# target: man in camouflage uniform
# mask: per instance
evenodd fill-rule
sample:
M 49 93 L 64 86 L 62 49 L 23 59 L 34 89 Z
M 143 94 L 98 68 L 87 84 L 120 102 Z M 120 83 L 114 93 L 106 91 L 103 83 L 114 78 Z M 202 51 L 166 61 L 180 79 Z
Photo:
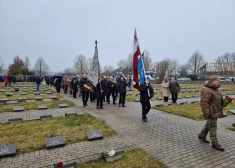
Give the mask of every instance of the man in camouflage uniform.
M 223 151 L 224 151 L 224 147 L 223 149 L 218 142 L 217 135 L 216 137 L 217 127 L 217 118 L 219 118 L 223 117 L 223 111 L 218 109 L 220 105 L 223 105 L 223 100 L 222 96 L 218 90 L 218 89 L 220 86 L 220 82 L 218 76 L 211 76 L 208 82 L 207 80 L 204 85 L 206 87 L 202 89 L 201 95 L 201 99 L 200 103 L 204 118 L 208 119 L 204 127 L 201 132 L 198 136 L 199 139 L 206 143 L 210 143 L 209 142 L 206 138 L 206 137 L 209 131 L 210 133 L 210 138 L 212 143 L 212 147 L 218 150 Z

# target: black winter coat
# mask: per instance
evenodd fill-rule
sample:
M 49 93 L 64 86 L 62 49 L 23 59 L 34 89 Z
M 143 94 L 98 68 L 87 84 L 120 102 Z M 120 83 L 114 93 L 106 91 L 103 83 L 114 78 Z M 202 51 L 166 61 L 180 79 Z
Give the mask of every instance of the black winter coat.
M 101 99 L 101 90 L 103 89 L 104 86 L 104 84 L 101 82 L 101 83 L 98 82 L 96 86 L 96 97 L 97 99 Z M 102 86 L 100 87 L 100 86 Z M 102 87 L 102 88 L 101 88 Z M 102 93 L 103 94 L 103 93 Z
M 117 84 L 113 83 L 112 81 L 108 81 L 108 92 L 109 94 L 116 93 L 117 88 Z
M 38 75 L 35 79 L 36 84 L 41 84 L 41 79 Z
M 119 93 L 123 93 L 126 92 L 126 86 L 128 86 L 127 82 L 125 81 L 127 80 L 120 81 L 122 80 L 118 81 L 117 88 L 117 89 Z
M 79 84 L 82 90 L 83 92 L 84 90 L 84 84 L 91 83 L 87 78 L 83 78 L 81 79 Z
M 140 102 L 143 103 L 149 102 L 149 98 L 150 99 L 154 96 L 154 92 L 152 86 L 149 84 L 147 87 L 145 81 L 144 83 L 140 85 L 140 90 L 139 88 L 140 92 Z M 150 96 L 148 96 L 148 90 L 146 89 L 149 89 Z

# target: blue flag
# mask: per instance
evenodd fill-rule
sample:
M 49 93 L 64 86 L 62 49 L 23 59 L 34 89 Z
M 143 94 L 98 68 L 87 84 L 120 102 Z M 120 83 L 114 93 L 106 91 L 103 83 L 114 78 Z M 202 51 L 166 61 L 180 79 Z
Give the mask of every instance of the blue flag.
M 138 69 L 138 76 L 140 81 L 140 85 L 144 83 L 145 76 L 144 63 L 143 65 L 144 62 L 143 61 L 144 51 L 138 60 L 138 67 L 137 65 Z

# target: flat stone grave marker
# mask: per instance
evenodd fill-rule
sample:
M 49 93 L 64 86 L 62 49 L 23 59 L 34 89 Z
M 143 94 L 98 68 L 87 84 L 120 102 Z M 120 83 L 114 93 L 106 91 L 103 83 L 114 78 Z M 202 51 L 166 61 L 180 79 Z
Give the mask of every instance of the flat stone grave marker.
M 20 112 L 24 111 L 24 107 L 16 107 L 12 110 L 15 112 Z
M 40 93 L 38 92 L 34 92 L 34 95 L 40 95 Z
M 37 89 L 33 89 L 33 91 L 37 91 Z
M 58 99 L 57 96 L 51 96 L 50 98 L 53 100 L 57 100 Z
M 156 90 L 160 90 L 160 88 L 156 88 Z
M 35 100 L 38 101 L 43 101 L 42 97 L 35 97 Z
M 232 126 L 235 127 L 235 123 L 233 123 Z
M 65 113 L 65 117 L 72 116 L 76 116 L 78 114 L 76 113 Z
M 88 140 L 92 140 L 103 139 L 103 135 L 100 130 L 96 130 L 94 131 L 86 132 L 86 133 Z
M 180 102 L 182 103 L 178 103 L 181 105 L 188 104 L 188 102 Z
M 65 108 L 69 106 L 66 104 L 59 104 L 59 108 Z
M 194 104 L 199 103 L 199 101 L 193 101 L 190 103 Z
M 0 90 L 0 92 L 6 92 L 6 90 Z
M 178 99 L 182 99 L 179 95 L 178 98 Z
M 55 136 L 57 137 L 47 138 L 46 139 L 46 148 L 53 148 L 60 147 L 65 145 L 65 138 L 62 136 Z
M 21 95 L 27 95 L 27 93 L 26 92 L 22 92 Z
M 13 93 L 7 93 L 6 96 L 13 96 Z
M 46 92 L 46 94 L 53 94 L 50 92 Z
M 135 102 L 140 102 L 140 99 L 135 99 Z
M 230 112 L 230 113 L 234 115 L 235 115 L 235 110 L 233 109 L 232 109 L 228 111 Z
M 156 99 L 158 100 L 162 100 L 164 99 L 160 97 L 158 98 Z
M 0 146 L 0 158 L 3 157 L 8 156 L 12 156 L 16 155 L 16 144 L 6 144 L 8 145 Z
M 193 95 L 192 97 L 194 98 L 198 98 L 200 96 Z
M 47 105 L 40 105 L 39 107 L 38 105 L 38 110 L 43 110 L 48 108 Z
M 6 102 L 10 99 L 6 98 L 2 98 L 1 100 L 0 98 L 0 103 L 6 104 Z
M 140 95 L 140 93 L 137 93 L 136 96 Z
M 167 98 L 170 100 L 172 100 L 172 97 Z
M 13 119 L 8 119 L 8 122 L 11 123 L 15 123 L 22 122 L 23 119 L 21 118 L 11 118 Z
M 18 102 L 26 102 L 26 98 L 18 98 Z
M 158 105 L 154 105 L 157 107 L 164 106 L 164 104 L 156 104 Z
M 190 98 L 190 96 L 185 96 L 185 98 Z
M 154 94 L 158 94 L 156 91 Z
M 52 115 L 42 115 L 44 116 L 40 116 L 40 120 L 45 120 L 52 119 Z

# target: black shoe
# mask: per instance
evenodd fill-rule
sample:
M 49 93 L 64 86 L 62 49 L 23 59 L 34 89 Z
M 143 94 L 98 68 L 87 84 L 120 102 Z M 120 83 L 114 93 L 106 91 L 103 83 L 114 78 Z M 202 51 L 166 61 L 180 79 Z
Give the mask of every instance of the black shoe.
M 96 109 L 99 109 L 99 107 L 96 107 Z
M 232 126 L 235 127 L 235 123 L 233 123 Z
M 127 107 L 124 105 L 122 105 L 122 107 Z
M 107 103 L 110 104 L 110 102 Z
M 222 146 L 218 144 L 216 145 L 212 145 L 212 147 L 220 151 L 224 151 L 224 148 L 220 147 Z
M 205 138 L 207 137 L 202 137 L 198 136 L 199 139 L 206 143 L 211 143 Z
M 83 105 L 83 107 L 86 107 L 86 105 Z
M 113 103 L 113 105 L 116 105 L 116 103 Z
M 105 109 L 102 107 L 100 107 L 100 109 Z
M 147 122 L 147 119 L 145 118 L 142 120 L 145 122 Z

